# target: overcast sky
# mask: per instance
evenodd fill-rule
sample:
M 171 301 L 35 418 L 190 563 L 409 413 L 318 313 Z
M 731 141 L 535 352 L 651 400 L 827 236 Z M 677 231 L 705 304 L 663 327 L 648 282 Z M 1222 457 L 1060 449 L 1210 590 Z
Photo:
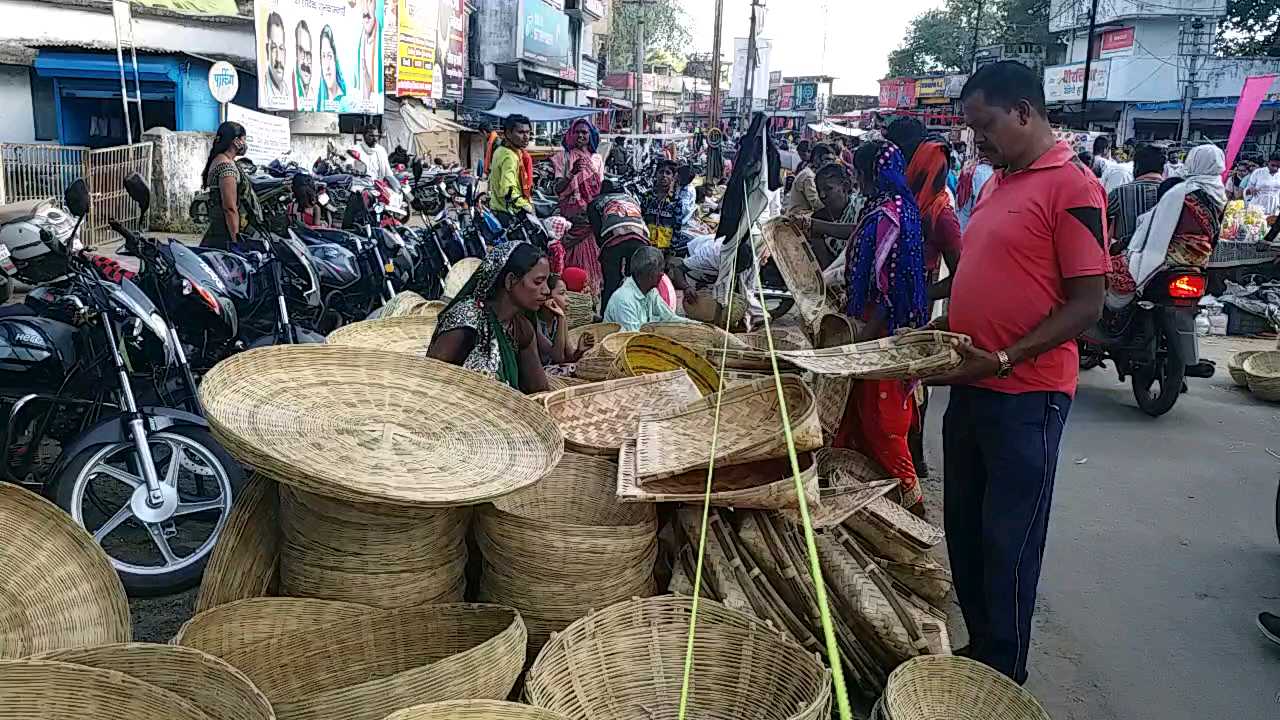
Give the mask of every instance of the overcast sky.
M 836 93 L 878 94 L 878 80 L 887 74 L 887 54 L 900 44 L 909 20 L 924 10 L 942 6 L 942 0 L 764 0 L 766 7 L 762 36 L 772 39 L 770 70 L 780 70 L 785 75 L 829 74 L 837 77 L 835 88 Z M 750 0 L 724 0 L 722 56 L 727 62 L 733 59 L 733 37 L 746 37 L 749 28 Z M 715 0 L 681 0 L 693 21 L 694 44 L 698 51 L 710 52 L 712 44 Z

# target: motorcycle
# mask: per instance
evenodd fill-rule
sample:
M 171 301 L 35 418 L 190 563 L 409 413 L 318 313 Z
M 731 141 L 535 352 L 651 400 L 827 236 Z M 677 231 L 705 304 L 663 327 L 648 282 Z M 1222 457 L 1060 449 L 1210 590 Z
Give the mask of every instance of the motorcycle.
M 175 335 L 151 300 L 127 277 L 115 283 L 104 280 L 88 257 L 77 249 L 78 229 L 90 207 L 86 182 L 78 180 L 65 191 L 65 203 L 76 220 L 71 233 L 59 246 L 50 233 L 43 236 L 26 260 L 39 274 L 59 265 L 67 280 L 56 292 L 44 287 L 21 306 L 8 306 L 0 316 L 0 406 L 5 421 L 0 463 L 5 479 L 39 492 L 61 507 L 102 546 L 131 595 L 169 594 L 197 584 L 244 478 L 241 468 L 214 440 L 203 417 L 183 409 L 147 405 L 154 388 L 138 378 L 138 368 L 177 366 L 181 355 Z M 60 449 L 50 463 L 46 451 L 56 444 Z
M 1185 386 L 1185 378 L 1211 378 L 1216 370 L 1214 362 L 1200 359 L 1194 321 L 1207 285 L 1207 274 L 1203 269 L 1194 267 L 1173 267 L 1156 273 L 1128 306 L 1118 311 L 1107 311 L 1101 321 L 1078 341 L 1081 369 L 1103 366 L 1107 359 L 1113 359 L 1120 381 L 1130 379 L 1134 396 L 1140 409 L 1151 417 L 1158 417 L 1171 410 Z
M 43 199 L 0 205 L 0 303 L 7 302 L 12 292 L 12 278 L 22 277 L 36 283 L 54 280 L 65 272 L 65 262 L 47 249 L 52 244 L 64 245 L 67 241 L 74 241 L 73 228 L 76 221 L 52 199 Z

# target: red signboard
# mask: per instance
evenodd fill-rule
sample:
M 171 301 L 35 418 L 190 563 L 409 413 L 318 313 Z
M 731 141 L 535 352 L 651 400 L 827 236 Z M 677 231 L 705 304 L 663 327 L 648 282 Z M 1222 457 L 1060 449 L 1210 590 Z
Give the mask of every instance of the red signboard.
M 913 107 L 916 101 L 916 81 L 911 78 L 888 78 L 880 81 L 880 93 L 879 106 L 888 108 Z
M 1135 43 L 1135 27 L 1126 27 L 1106 31 L 1101 34 L 1100 53 L 1102 57 L 1132 54 Z
M 794 84 L 787 84 L 779 86 L 779 93 L 778 110 L 789 110 L 792 108 L 794 89 Z

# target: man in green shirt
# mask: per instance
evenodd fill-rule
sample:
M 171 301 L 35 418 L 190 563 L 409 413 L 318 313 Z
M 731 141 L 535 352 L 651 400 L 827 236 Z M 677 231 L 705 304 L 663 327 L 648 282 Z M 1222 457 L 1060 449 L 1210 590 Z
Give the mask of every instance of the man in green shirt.
M 649 245 L 636 251 L 630 260 L 630 275 L 618 289 L 611 295 L 604 313 L 604 322 L 615 322 L 621 325 L 623 331 L 637 332 L 645 324 L 659 322 L 697 322 L 678 315 L 665 304 L 659 295 L 657 288 L 663 274 L 665 262 L 662 251 Z
M 489 179 L 490 206 L 496 212 L 509 215 L 533 211 L 530 199 L 526 196 L 521 178 L 523 170 L 525 149 L 529 143 L 532 130 L 529 118 L 522 115 L 510 115 L 503 120 L 503 136 L 501 144 L 493 153 Z

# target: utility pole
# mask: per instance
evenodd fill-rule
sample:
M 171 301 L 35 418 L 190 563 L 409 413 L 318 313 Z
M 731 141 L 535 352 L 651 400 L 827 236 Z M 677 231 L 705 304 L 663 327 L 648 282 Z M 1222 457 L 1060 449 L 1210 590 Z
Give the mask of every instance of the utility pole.
M 745 120 L 749 121 L 752 111 L 754 88 L 754 78 L 758 60 L 757 54 L 758 50 L 756 39 L 757 25 L 757 10 L 761 0 L 752 0 L 751 9 L 746 66 L 745 85 L 744 89 L 742 114 Z
M 721 30 L 723 14 L 723 0 L 716 0 L 713 34 L 713 44 L 711 62 L 711 93 L 709 111 L 709 120 L 711 128 L 718 128 L 720 117 L 720 65 L 721 43 Z
M 635 104 L 633 110 L 633 134 L 643 134 L 644 129 L 643 120 L 643 84 L 644 70 L 645 36 L 644 7 L 643 3 L 636 3 L 640 13 L 638 25 L 638 33 L 635 62 L 636 69 L 635 76 Z
M 1098 0 L 1092 0 L 1090 12 L 1086 45 L 1086 57 L 1082 90 L 1081 110 L 1085 125 L 1084 130 L 1088 129 L 1088 120 L 1087 116 L 1089 95 L 1089 87 L 1091 83 L 1091 74 L 1095 31 L 1096 27 Z
M 984 0 L 976 0 L 976 4 L 973 23 L 974 26 L 971 47 L 971 60 L 970 67 L 972 72 L 976 63 L 976 54 L 979 38 L 980 23 L 982 15 Z
M 1184 82 L 1182 98 L 1182 108 L 1180 116 L 1180 141 L 1185 146 L 1189 140 L 1193 100 L 1198 96 L 1198 75 L 1201 61 L 1208 52 L 1206 25 L 1202 18 L 1196 17 L 1191 20 L 1189 24 L 1184 20 L 1180 31 L 1179 48 L 1179 55 L 1186 59 L 1185 63 L 1179 63 L 1179 75 L 1184 75 L 1183 69 L 1185 66 L 1185 77 L 1179 77 Z

